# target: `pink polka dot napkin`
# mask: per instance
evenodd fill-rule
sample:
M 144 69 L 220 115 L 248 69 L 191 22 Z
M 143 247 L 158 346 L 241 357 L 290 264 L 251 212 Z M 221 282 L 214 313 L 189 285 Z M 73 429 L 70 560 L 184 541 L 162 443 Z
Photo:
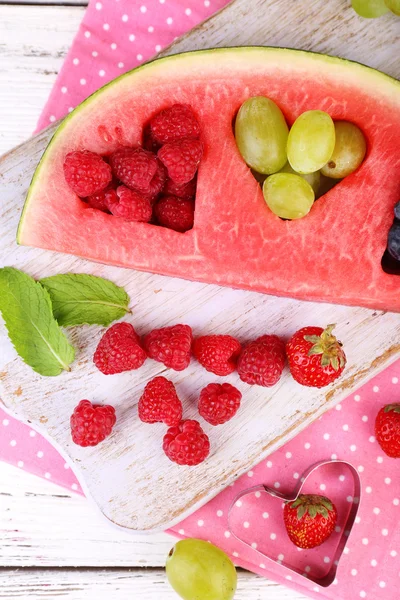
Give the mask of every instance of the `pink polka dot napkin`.
M 335 408 L 327 413 L 278 451 L 252 469 L 201 509 L 170 531 L 176 535 L 205 538 L 225 549 L 237 564 L 300 591 L 309 596 L 338 600 L 355 600 L 359 598 L 393 600 L 398 597 L 400 572 L 400 462 L 385 456 L 374 438 L 374 418 L 381 405 L 400 400 L 400 360 Z M 148 59 L 184 32 L 227 4 L 227 0 L 105 0 L 91 2 L 38 124 L 39 129 L 62 117 L 91 93 L 118 75 Z M 303 475 L 313 464 L 331 459 L 350 462 L 358 472 L 362 490 L 355 489 L 348 467 L 339 464 L 318 470 L 305 483 L 306 491 L 330 494 L 339 509 L 338 530 L 327 544 L 316 550 L 299 551 L 289 542 L 281 520 L 282 502 L 256 490 L 235 503 L 236 496 L 246 489 L 261 484 L 288 495 L 301 483 Z M 41 435 L 0 410 L 0 459 L 82 493 L 77 480 L 60 455 Z M 312 580 L 338 566 L 335 581 L 325 589 Z M 343 530 L 346 542 L 341 558 L 336 555 Z M 352 529 L 347 522 L 347 515 L 358 508 Z M 228 524 L 228 513 L 232 502 L 231 527 Z
M 90 3 L 73 44 L 61 70 L 38 124 L 40 129 L 61 118 L 92 93 L 112 79 L 148 60 L 181 35 L 228 4 L 229 0 L 109 0 L 94 1 Z
M 391 366 L 304 430 L 292 440 L 240 478 L 205 506 L 180 524 L 174 531 L 183 536 L 191 536 L 209 539 L 226 550 L 237 564 L 300 591 L 306 595 L 334 600 L 356 600 L 361 597 L 370 600 L 397 600 L 400 578 L 400 460 L 391 459 L 383 453 L 374 436 L 374 423 L 377 412 L 385 404 L 400 400 L 400 360 Z M 336 577 L 332 585 L 324 589 L 307 578 L 325 576 L 337 557 L 335 553 L 341 533 L 335 532 L 331 539 L 318 549 L 298 551 L 289 541 L 283 525 L 281 500 L 273 500 L 265 494 L 254 493 L 239 500 L 232 510 L 231 529 L 227 517 L 230 506 L 242 491 L 258 484 L 263 484 L 286 495 L 291 493 L 298 485 L 304 473 L 314 464 L 331 459 L 350 462 L 357 470 L 362 488 L 356 492 L 348 467 L 339 464 L 316 471 L 305 483 L 305 493 L 327 494 L 334 501 L 339 513 L 338 525 L 345 530 L 346 545 L 338 563 Z M 345 523 L 350 507 L 359 508 L 351 531 Z M 303 574 L 298 574 L 286 568 L 287 564 Z

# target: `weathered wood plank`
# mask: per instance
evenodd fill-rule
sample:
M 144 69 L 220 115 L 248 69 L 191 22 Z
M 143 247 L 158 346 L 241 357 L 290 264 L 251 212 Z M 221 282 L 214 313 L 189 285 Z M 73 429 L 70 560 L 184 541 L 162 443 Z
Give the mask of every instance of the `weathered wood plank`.
M 163 533 L 146 536 L 125 532 L 109 525 L 84 497 L 25 472 L 19 468 L 0 463 L 0 566 L 13 568 L 34 567 L 163 567 L 167 555 L 175 540 L 172 536 Z
M 166 584 L 163 570 L 154 570 L 154 566 L 163 569 L 167 554 L 175 541 L 173 537 L 163 534 L 145 536 L 122 532 L 111 526 L 94 511 L 86 499 L 54 484 L 47 480 L 38 478 L 15 467 L 0 462 L 0 529 L 1 533 L 0 556 L 0 576 L 1 598 L 27 598 L 34 595 L 40 598 L 59 598 L 60 594 L 70 600 L 82 600 L 83 596 L 100 600 L 130 600 L 138 598 L 148 600 L 161 597 L 166 600 L 176 598 Z M 250 573 L 239 571 L 239 582 L 237 599 L 250 600 L 303 600 L 303 596 L 265 579 L 261 579 Z
M 0 4 L 0 155 L 26 139 L 36 127 L 36 122 L 45 103 L 83 16 L 85 8 L 77 6 L 24 6 Z
M 61 597 L 67 600 L 81 600 L 87 598 L 98 600 L 154 600 L 155 598 L 165 600 L 177 600 L 177 595 L 167 582 L 164 570 L 142 569 L 104 571 L 96 569 L 87 571 L 81 570 L 36 570 L 25 569 L 18 571 L 0 570 L 1 599 L 38 597 L 42 600 L 57 600 Z M 244 571 L 238 571 L 238 588 L 234 600 L 305 600 L 305 596 L 297 592 L 293 591 Z
M 170 46 L 165 53 L 169 54 L 204 48 L 251 45 L 256 45 L 294 48 L 334 55 L 363 63 L 381 70 L 394 77 L 400 78 L 400 64 L 398 58 L 400 51 L 400 31 L 399 20 L 389 13 L 378 19 L 364 19 L 358 16 L 352 8 L 349 0 L 310 0 L 306 3 L 283 0 L 235 0 L 219 13 Z

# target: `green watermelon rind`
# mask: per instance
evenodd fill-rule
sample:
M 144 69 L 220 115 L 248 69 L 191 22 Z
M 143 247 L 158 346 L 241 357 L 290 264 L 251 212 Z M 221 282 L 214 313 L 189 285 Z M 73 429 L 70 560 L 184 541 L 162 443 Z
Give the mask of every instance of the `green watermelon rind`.
M 337 65 L 345 65 L 355 69 L 359 72 L 367 74 L 372 74 L 389 83 L 391 83 L 398 88 L 397 92 L 400 92 L 400 81 L 378 70 L 358 62 L 346 59 L 309 51 L 286 48 L 271 47 L 265 46 L 236 46 L 238 47 L 220 48 L 216 48 L 190 51 L 158 58 L 143 64 L 119 76 L 108 83 L 89 96 L 68 115 L 63 120 L 51 138 L 33 174 L 19 222 L 16 237 L 17 243 L 20 244 L 21 232 L 24 221 L 26 210 L 28 206 L 33 188 L 36 180 L 46 162 L 47 155 L 53 145 L 57 142 L 57 138 L 67 125 L 71 119 L 98 96 L 102 94 L 106 89 L 140 71 L 151 68 L 156 64 L 167 63 L 177 60 L 183 60 L 194 55 L 202 55 L 206 57 L 211 54 L 218 53 L 228 53 L 232 54 L 239 52 L 265 51 L 266 53 L 273 52 L 282 52 L 285 56 L 298 55 L 305 55 L 311 59 L 316 59 L 324 61 L 328 64 Z

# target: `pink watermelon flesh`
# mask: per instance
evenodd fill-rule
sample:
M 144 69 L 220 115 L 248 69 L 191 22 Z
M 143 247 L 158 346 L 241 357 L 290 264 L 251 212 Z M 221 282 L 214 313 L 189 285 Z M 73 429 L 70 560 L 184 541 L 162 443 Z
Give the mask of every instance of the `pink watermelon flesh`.
M 297 51 L 268 48 L 238 48 L 189 53 L 155 61 L 121 77 L 92 96 L 65 119 L 48 147 L 36 172 L 26 201 L 17 236 L 19 243 L 76 255 L 104 263 L 300 299 L 357 305 L 400 312 L 399 278 L 382 271 L 381 262 L 393 216 L 393 207 L 400 197 L 400 83 L 365 66 L 339 59 Z M 63 175 L 63 159 L 69 151 L 86 149 L 106 155 L 122 144 L 135 146 L 141 143 L 142 128 L 154 114 L 173 103 L 190 104 L 200 120 L 205 151 L 198 174 L 194 228 L 184 234 L 146 223 L 128 223 L 88 207 L 68 188 Z M 259 185 L 239 154 L 232 130 L 232 122 L 241 104 L 250 96 L 266 95 L 281 107 L 290 125 L 304 111 L 314 109 L 326 110 L 333 118 L 352 121 L 362 129 L 368 141 L 368 154 L 362 166 L 318 200 L 307 217 L 296 221 L 282 221 L 267 208 Z

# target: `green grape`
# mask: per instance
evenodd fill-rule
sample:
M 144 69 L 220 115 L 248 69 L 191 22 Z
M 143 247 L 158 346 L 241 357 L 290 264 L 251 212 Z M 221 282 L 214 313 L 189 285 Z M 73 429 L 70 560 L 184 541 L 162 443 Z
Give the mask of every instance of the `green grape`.
M 361 130 L 355 124 L 345 121 L 336 121 L 335 128 L 336 139 L 334 151 L 330 159 L 327 163 L 321 170 L 323 175 L 336 179 L 341 179 L 351 174 L 360 166 L 364 159 L 366 152 L 366 140 Z
M 385 3 L 385 0 L 352 0 L 352 6 L 355 11 L 362 17 L 367 18 L 374 18 L 379 17 L 383 15 L 388 12 L 388 8 Z
M 196 539 L 187 539 L 177 542 L 171 551 L 166 561 L 166 571 L 169 582 L 177 594 L 185 600 L 232 600 L 236 591 L 237 577 L 235 567 L 227 555 L 220 549 L 208 542 Z
M 292 220 L 301 218 L 308 214 L 314 202 L 315 196 L 313 189 L 309 183 L 304 178 L 299 175 L 286 173 L 277 173 L 267 178 L 264 183 L 263 188 L 263 192 L 264 198 L 268 206 L 274 214 L 284 219 L 288 219 Z
M 320 170 L 313 173 L 307 174 L 300 174 L 293 170 L 289 163 L 285 163 L 287 164 L 278 172 L 281 173 L 288 173 L 300 175 L 304 179 L 310 184 L 314 191 L 315 195 L 317 195 L 319 190 L 320 182 Z
M 289 133 L 287 147 L 288 160 L 294 171 L 300 174 L 307 174 L 315 172 L 321 169 L 330 159 L 334 149 L 335 143 L 335 129 L 333 121 L 327 113 L 317 110 L 312 110 L 304 113 L 299 116 L 294 123 Z
M 395 14 L 396 15 L 400 16 L 400 0 L 385 0 L 385 3 L 389 10 Z
M 283 114 L 279 108 L 272 100 L 261 96 L 248 99 L 240 108 L 235 123 L 235 137 L 238 148 L 245 162 L 258 173 L 270 174 L 278 171 L 287 162 L 286 147 L 289 130 Z

